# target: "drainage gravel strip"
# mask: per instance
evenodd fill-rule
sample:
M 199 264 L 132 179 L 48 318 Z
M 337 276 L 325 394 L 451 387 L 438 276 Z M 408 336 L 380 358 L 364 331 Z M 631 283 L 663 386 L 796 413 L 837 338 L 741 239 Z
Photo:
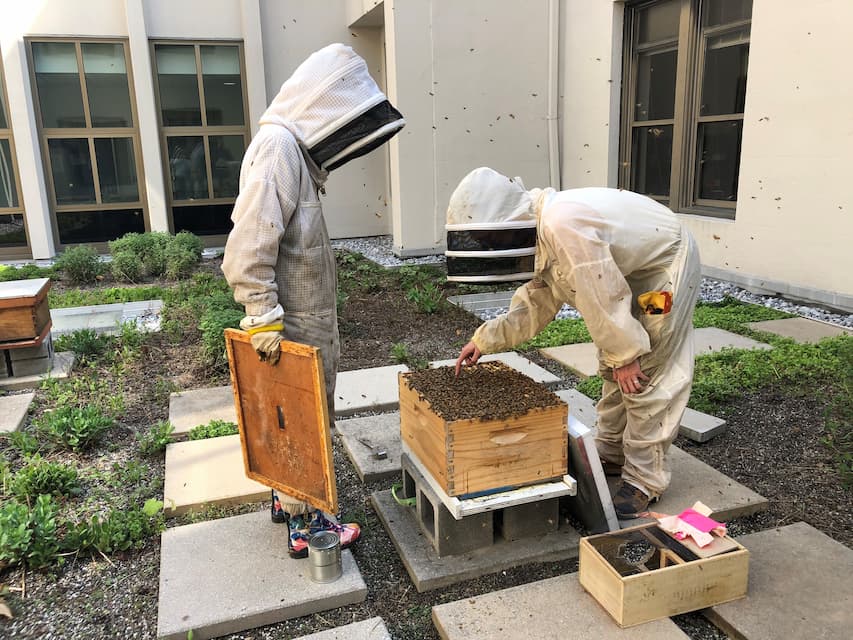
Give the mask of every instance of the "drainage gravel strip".
M 704 302 L 719 302 L 728 296 L 745 302 L 763 306 L 796 315 L 853 329 L 853 315 L 830 311 L 824 308 L 791 301 L 777 297 L 752 293 L 732 283 L 707 278 L 703 278 L 699 299 Z M 393 255 L 391 235 L 338 240 L 332 242 L 334 248 L 345 249 L 362 254 L 367 258 L 385 267 L 396 267 L 407 265 L 444 264 L 444 256 L 440 255 L 401 259 Z M 501 306 L 496 308 L 480 309 L 474 313 L 483 320 L 489 320 L 507 311 L 508 307 Z M 580 314 L 573 308 L 565 304 L 557 315 L 557 319 L 572 318 L 579 318 Z

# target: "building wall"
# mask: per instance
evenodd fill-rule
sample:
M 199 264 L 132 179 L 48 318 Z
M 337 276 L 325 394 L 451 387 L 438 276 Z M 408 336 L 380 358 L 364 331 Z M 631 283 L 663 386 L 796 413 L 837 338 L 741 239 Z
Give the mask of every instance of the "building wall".
M 709 272 L 770 290 L 800 295 L 853 309 L 853 196 L 850 189 L 850 155 L 853 148 L 853 81 L 840 62 L 853 59 L 853 40 L 850 36 L 853 6 L 848 0 L 818 0 L 808 3 L 788 2 L 783 11 L 774 0 L 754 0 L 737 212 L 734 222 L 684 216 L 699 241 L 703 263 Z
M 402 256 L 443 251 L 445 214 L 450 195 L 463 176 L 476 167 L 486 165 L 511 176 L 520 176 L 531 187 L 550 183 L 549 149 L 556 148 L 556 126 L 553 141 L 549 137 L 549 96 L 556 100 L 557 76 L 549 83 L 549 33 L 560 26 L 549 22 L 551 2 L 544 0 L 526 2 L 524 16 L 519 16 L 517 3 L 509 0 L 385 0 L 385 26 L 388 40 L 389 92 L 409 122 L 406 130 L 391 143 L 394 232 L 394 248 Z
M 790 295 L 853 310 L 853 197 L 848 185 L 850 151 L 853 147 L 853 82 L 838 70 L 836 61 L 853 58 L 853 40 L 848 36 L 853 6 L 848 0 L 821 0 L 811 3 L 786 3 L 783 11 L 774 0 L 754 0 L 738 199 L 734 221 L 686 214 L 681 217 L 698 241 L 705 273 L 761 291 Z M 616 185 L 619 116 L 618 93 L 604 89 L 602 84 L 618 88 L 621 76 L 622 3 L 611 0 L 567 0 L 563 14 L 562 97 L 561 119 L 563 188 L 593 185 Z
M 261 0 L 261 9 L 266 89 L 270 101 L 278 92 L 281 85 L 304 59 L 314 51 L 330 43 L 339 42 L 350 45 L 367 61 L 370 72 L 379 85 L 384 86 L 383 31 L 378 27 L 348 29 L 347 3 L 343 0 L 318 0 L 310 2 L 283 2 L 279 0 Z M 326 195 L 322 197 L 324 213 L 330 233 L 334 238 L 390 234 L 388 171 L 389 153 L 385 146 L 332 172 L 326 184 Z

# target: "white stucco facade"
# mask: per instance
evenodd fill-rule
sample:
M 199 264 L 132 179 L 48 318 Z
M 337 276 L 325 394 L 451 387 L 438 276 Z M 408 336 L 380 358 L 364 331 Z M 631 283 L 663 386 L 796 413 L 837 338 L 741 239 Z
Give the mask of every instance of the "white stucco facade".
M 368 62 L 371 72 L 407 120 L 407 128 L 387 146 L 331 174 L 324 207 L 332 237 L 392 234 L 394 250 L 403 257 L 444 251 L 444 213 L 451 190 L 468 171 L 482 164 L 523 179 L 527 187 L 619 186 L 624 2 L 609 0 L 533 0 L 523 3 L 504 0 L 186 0 L 39 0 L 24 3 L 0 0 L 0 47 L 31 253 L 36 258 L 53 256 L 56 250 L 24 38 L 34 36 L 111 37 L 127 40 L 139 131 L 148 226 L 153 230 L 169 230 L 169 214 L 150 47 L 151 40 L 238 41 L 243 44 L 246 101 L 251 133 L 269 100 L 299 62 L 316 49 L 336 40 L 353 46 Z M 808 3 L 754 0 L 753 6 L 737 206 L 733 220 L 678 212 L 699 241 L 705 273 L 761 289 L 853 310 L 853 200 L 846 182 L 853 139 L 853 79 L 836 68 L 853 54 L 853 41 L 849 36 L 853 5 L 847 0 L 818 0 Z

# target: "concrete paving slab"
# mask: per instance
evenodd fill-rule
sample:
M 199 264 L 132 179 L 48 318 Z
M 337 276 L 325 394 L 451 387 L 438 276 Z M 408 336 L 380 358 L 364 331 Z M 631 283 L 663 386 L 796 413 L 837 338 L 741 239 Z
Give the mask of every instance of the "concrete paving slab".
M 693 505 L 697 501 L 701 501 L 711 509 L 715 519 L 725 522 L 732 519 L 747 516 L 767 509 L 770 505 L 767 499 L 675 446 L 671 446 L 667 454 L 672 476 L 671 485 L 656 504 L 649 505 L 652 510 L 659 513 L 674 515 Z M 616 477 L 607 477 L 612 493 L 617 490 L 620 479 Z M 642 518 L 628 521 L 621 521 L 623 526 L 632 526 L 647 521 Z
M 398 408 L 399 404 L 399 392 L 398 373 L 409 371 L 405 365 L 390 366 L 341 372 L 337 374 L 335 397 L 335 414 L 342 417 L 365 411 L 386 411 Z
M 64 379 L 69 376 L 73 368 L 76 357 L 73 352 L 61 352 L 54 355 L 52 370 L 45 373 L 22 376 L 17 376 L 0 378 L 0 390 L 8 391 L 38 388 L 46 378 L 60 379 Z
M 771 349 L 773 346 L 715 327 L 699 328 L 694 331 L 694 335 L 695 355 L 701 355 L 720 351 L 724 348 L 730 347 L 738 349 Z
M 559 383 L 561 379 L 543 368 L 539 366 L 515 352 L 503 352 L 501 353 L 485 355 L 480 358 L 480 362 L 499 361 L 513 368 L 537 382 L 548 385 Z M 429 363 L 431 367 L 450 366 L 455 364 L 455 359 L 441 360 Z
M 8 395 L 0 397 L 0 433 L 9 433 L 19 430 L 23 425 L 26 419 L 29 408 L 35 396 L 35 392 L 27 392 L 22 394 Z
M 573 371 L 582 378 L 590 377 L 598 374 L 599 367 L 598 356 L 598 350 L 593 343 L 578 343 L 574 344 L 540 349 L 541 354 L 556 361 L 565 367 Z
M 388 631 L 381 617 L 376 617 L 305 636 L 301 636 L 294 640 L 391 640 L 391 636 Z
M 400 431 L 400 416 L 399 411 L 367 417 L 336 420 L 336 427 L 349 457 L 362 481 L 366 483 L 374 482 L 391 478 L 398 479 L 401 472 L 400 458 L 402 453 Z M 386 451 L 385 459 L 378 459 L 373 453 L 377 451 Z
M 417 590 L 424 592 L 497 572 L 504 569 L 529 563 L 554 561 L 577 557 L 580 535 L 566 523 L 561 523 L 560 529 L 555 533 L 508 542 L 501 540 L 492 545 L 470 553 L 439 557 L 430 542 L 420 529 L 413 508 L 400 506 L 394 499 L 389 490 L 372 493 L 371 503 L 392 540 Z
M 431 609 L 433 621 L 442 640 L 481 640 L 485 638 L 535 638 L 539 640 L 585 640 L 592 637 L 598 640 L 685 640 L 689 637 L 668 618 L 622 630 L 604 609 L 580 585 L 577 572 L 435 606 Z
M 170 395 L 169 408 L 169 420 L 174 428 L 173 438 L 183 439 L 193 427 L 209 423 L 212 420 L 216 419 L 237 424 L 237 416 L 233 392 L 231 385 L 224 386 L 207 388 L 176 392 Z
M 242 504 L 262 501 L 269 498 L 270 492 L 269 488 L 246 477 L 239 434 L 208 439 L 173 443 L 166 447 L 164 493 L 165 513 L 167 517 L 174 517 L 189 511 L 197 511 L 205 506 Z
M 849 329 L 828 323 L 801 317 L 747 323 L 750 328 L 757 331 L 764 331 L 778 335 L 791 338 L 800 343 L 815 343 L 825 338 L 853 334 Z
M 717 606 L 704 611 L 705 615 L 731 637 L 753 640 L 775 640 L 781 638 L 837 639 L 850 636 L 853 623 L 853 550 L 832 539 L 806 523 L 801 522 L 740 537 L 738 541 L 750 551 L 748 596 L 739 600 Z
M 108 333 L 115 334 L 119 332 L 121 323 L 135 321 L 141 330 L 150 331 L 159 329 L 159 317 L 163 304 L 163 300 L 150 300 L 133 302 L 51 309 L 52 332 L 55 336 L 83 329 L 90 329 L 100 333 Z
M 342 551 L 343 575 L 336 582 L 321 584 L 310 580 L 308 560 L 292 560 L 287 554 L 286 527 L 271 523 L 267 511 L 167 529 L 162 535 L 157 637 L 166 640 L 184 640 L 192 629 L 194 639 L 212 638 L 364 601 L 368 592 L 350 550 Z
M 705 442 L 727 430 L 726 420 L 687 408 L 680 424 L 679 434 L 697 442 Z M 583 424 L 593 429 L 597 422 L 596 402 L 575 389 L 558 390 L 557 394 L 569 405 L 570 414 Z
M 700 443 L 708 441 L 714 437 L 719 435 L 727 430 L 727 424 L 725 420 L 717 417 L 687 408 L 682 418 L 679 428 L 679 433 L 689 439 Z

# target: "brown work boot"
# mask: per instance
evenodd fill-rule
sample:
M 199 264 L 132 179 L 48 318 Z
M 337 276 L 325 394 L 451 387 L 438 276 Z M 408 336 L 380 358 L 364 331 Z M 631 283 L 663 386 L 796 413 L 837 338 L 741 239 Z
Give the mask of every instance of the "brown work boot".
M 642 490 L 627 482 L 623 481 L 620 486 L 617 492 L 613 497 L 613 504 L 618 519 L 635 519 L 646 511 L 651 500 Z
M 605 475 L 608 476 L 621 476 L 623 466 L 619 464 L 611 462 L 603 458 L 600 458 L 601 465 Z

